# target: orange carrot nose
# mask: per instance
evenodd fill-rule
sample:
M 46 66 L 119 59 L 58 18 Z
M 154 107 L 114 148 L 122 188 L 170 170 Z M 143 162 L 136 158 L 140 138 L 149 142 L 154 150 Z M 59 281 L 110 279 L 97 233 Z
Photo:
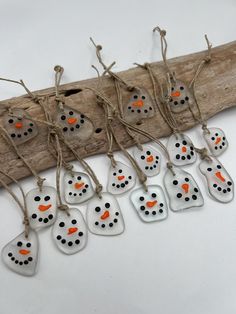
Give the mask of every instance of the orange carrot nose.
M 109 211 L 105 211 L 104 213 L 100 218 L 103 220 L 107 219 L 110 215 Z
M 138 100 L 134 102 L 133 101 L 132 106 L 137 107 L 141 107 L 145 104 L 144 103 L 142 100 Z
M 186 184 L 182 184 L 182 188 L 186 194 L 187 192 L 188 194 L 189 188 L 189 184 L 184 183 Z
M 152 155 L 146 158 L 147 163 L 148 162 L 152 162 L 154 158 Z
M 125 177 L 126 176 L 121 175 L 123 176 L 119 176 L 117 177 L 119 181 L 123 180 Z
M 173 97 L 179 97 L 181 93 L 178 91 L 174 91 L 176 92 L 172 92 L 171 95 Z
M 215 143 L 216 145 L 221 142 L 221 137 L 217 137 Z
M 223 182 L 225 182 L 225 179 L 222 175 L 220 171 L 218 172 L 217 173 L 216 171 L 215 176 Z
M 80 182 L 82 183 L 75 183 L 74 186 L 76 189 L 80 189 L 84 186 L 84 182 Z
M 19 253 L 22 255 L 28 255 L 30 252 L 30 250 L 21 249 L 20 251 L 19 249 Z
M 23 126 L 24 125 L 20 122 L 17 122 L 15 125 L 15 126 L 17 129 L 21 129 Z
M 68 118 L 67 121 L 69 124 L 75 124 L 77 121 L 77 119 L 75 118 Z
M 184 153 L 188 150 L 187 149 L 184 145 L 182 148 L 182 152 Z
M 77 227 L 70 227 L 72 228 L 68 228 L 68 230 L 67 234 L 70 235 L 76 232 L 78 229 Z
M 150 201 L 146 202 L 147 207 L 151 208 L 157 204 L 157 201 Z
M 39 204 L 38 209 L 43 212 L 46 211 L 51 208 L 52 205 L 50 204 L 48 205 L 40 205 Z

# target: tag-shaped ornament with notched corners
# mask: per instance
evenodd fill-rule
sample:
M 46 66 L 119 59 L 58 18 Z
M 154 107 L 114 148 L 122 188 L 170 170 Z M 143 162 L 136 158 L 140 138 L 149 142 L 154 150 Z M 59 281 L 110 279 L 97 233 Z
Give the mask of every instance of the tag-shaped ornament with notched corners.
M 228 142 L 226 138 L 225 133 L 219 128 L 208 128 L 204 133 L 204 137 L 210 150 L 212 155 L 214 156 L 218 156 L 222 154 L 228 147 Z M 209 133 L 207 131 L 208 129 Z
M 58 249 L 64 253 L 69 255 L 74 254 L 78 252 L 83 249 L 86 245 L 88 236 L 86 224 L 82 215 L 80 211 L 76 208 L 71 208 L 67 211 L 62 211 L 61 209 L 58 213 L 56 221 L 53 227 L 52 234 L 53 239 Z
M 11 113 L 7 112 L 4 114 L 3 119 L 4 126 L 9 135 L 16 145 L 19 145 L 24 143 L 34 138 L 38 133 L 38 129 L 36 123 L 32 121 L 31 117 L 25 110 L 17 108 L 11 108 Z
M 102 193 L 101 198 L 97 197 L 97 196 L 90 200 L 88 204 L 87 211 L 87 222 L 89 230 L 93 233 L 99 235 L 110 236 L 122 234 L 124 230 L 124 222 L 120 208 L 118 203 L 114 196 L 109 193 Z
M 164 177 L 164 184 L 169 198 L 170 204 L 170 208 L 174 211 L 178 211 L 194 207 L 198 207 L 203 206 L 204 202 L 201 192 L 198 185 L 194 179 L 191 174 L 179 168 L 173 168 L 175 175 L 168 169 Z
M 201 172 L 205 177 L 207 181 L 208 189 L 211 196 L 216 200 L 223 203 L 227 203 L 233 200 L 234 196 L 234 183 L 232 179 L 221 163 L 215 158 L 211 156 L 211 161 L 206 160 L 206 159 L 201 162 L 199 166 Z
M 38 237 L 35 231 L 31 230 L 30 229 L 29 234 L 27 239 L 24 232 L 19 235 L 5 246 L 2 251 L 2 258 L 7 267 L 13 271 L 24 276 L 33 276 L 36 272 L 36 268 L 38 259 L 38 255 L 39 247 Z
M 72 204 L 77 204 L 82 203 L 93 197 L 94 193 L 94 190 L 90 179 L 88 175 L 82 172 L 73 172 L 73 175 L 69 172 L 65 172 L 64 177 L 64 187 L 65 199 L 67 203 Z
M 168 141 L 167 145 L 167 149 L 170 155 L 170 158 L 174 165 L 178 166 L 182 166 L 194 163 L 196 160 L 196 154 L 194 150 L 194 146 L 190 138 L 186 135 L 182 133 L 178 133 L 171 135 Z
M 135 88 L 133 92 L 131 92 L 130 98 L 127 104 L 125 105 L 124 110 L 124 116 L 126 121 L 130 123 L 136 123 L 144 119 L 153 117 L 155 114 L 154 103 L 150 95 L 146 89 L 142 88 Z
M 170 102 L 169 101 L 170 107 L 172 112 L 178 113 L 183 111 L 189 108 L 189 106 L 192 106 L 193 102 L 193 97 L 189 89 L 186 85 L 186 84 L 179 80 L 176 80 L 176 81 L 172 83 L 171 89 Z
M 116 162 L 116 166 L 114 168 L 111 164 L 109 171 L 107 189 L 107 191 L 113 194 L 121 194 L 126 192 L 130 190 L 135 184 L 136 179 L 135 174 L 133 169 L 124 164 L 120 162 Z
M 139 216 L 144 222 L 151 222 L 163 220 L 167 218 L 168 217 L 167 204 L 163 190 L 160 186 L 156 185 L 148 185 L 147 187 L 148 191 L 146 192 L 144 191 L 142 187 L 135 190 L 131 193 L 130 197 L 131 201 Z
M 57 110 L 55 120 L 56 118 L 56 122 L 62 128 L 62 132 L 66 139 L 75 138 L 75 137 L 80 140 L 83 141 L 89 139 L 92 135 L 94 131 L 94 127 L 93 124 L 89 118 L 87 117 L 82 113 L 65 105 L 63 105 L 63 109 L 58 108 Z
M 26 202 L 27 206 L 30 225 L 32 229 L 38 229 L 48 227 L 54 223 L 56 218 L 57 204 L 57 194 L 55 188 L 48 186 L 43 186 L 41 191 L 37 188 L 31 190 L 27 193 L 26 198 Z
M 150 146 L 146 146 L 142 148 L 144 149 L 142 150 L 141 150 L 137 147 L 134 148 L 133 154 L 136 161 L 141 169 L 145 174 L 146 175 L 150 177 L 159 174 L 160 170 L 161 162 L 161 156 L 159 152 L 158 152 Z

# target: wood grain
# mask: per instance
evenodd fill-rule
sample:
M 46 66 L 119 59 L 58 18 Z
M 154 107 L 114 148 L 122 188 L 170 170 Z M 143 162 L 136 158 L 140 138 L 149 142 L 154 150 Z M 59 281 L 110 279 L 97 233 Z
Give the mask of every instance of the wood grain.
M 201 74 L 196 85 L 196 93 L 204 118 L 208 119 L 221 111 L 236 105 L 236 41 L 212 49 L 212 62 Z M 96 103 L 96 96 L 89 90 L 81 91 L 85 86 L 92 87 L 97 87 L 97 78 L 91 79 L 67 84 L 61 86 L 61 92 L 73 108 L 82 112 L 86 115 L 94 122 L 95 128 L 94 136 L 86 142 L 82 143 L 75 140 L 71 142 L 81 156 L 85 157 L 106 152 L 107 147 L 106 138 L 104 130 L 104 122 L 103 111 Z M 29 142 L 20 146 L 20 150 L 27 159 L 38 172 L 56 166 L 56 161 L 48 151 L 46 139 L 47 131 L 46 126 L 40 125 L 40 134 Z M 32 174 L 17 157 L 13 150 L 0 137 L 0 148 L 1 146 L 0 159 L 1 168 L 19 180 Z M 171 59 L 169 62 L 171 69 L 174 70 L 178 78 L 188 83 L 192 78 L 198 65 L 199 61 L 205 55 L 205 51 Z M 136 67 L 119 73 L 118 74 L 133 85 L 144 87 L 153 95 L 151 81 L 146 70 Z M 157 138 L 168 136 L 170 134 L 170 130 L 157 110 L 156 116 L 143 122 L 141 127 Z M 1 102 L 26 109 L 34 118 L 43 119 L 43 114 L 40 107 L 30 100 L 27 95 L 17 97 Z M 189 111 L 185 111 L 176 116 L 183 130 L 189 129 L 196 124 Z M 108 76 L 104 80 L 104 91 L 106 95 L 115 105 L 117 101 L 113 82 Z M 134 144 L 121 125 L 115 122 L 115 128 L 119 139 L 125 147 L 129 147 Z M 55 109 L 54 92 L 53 87 L 35 92 L 38 95 L 50 94 L 50 107 Z M 164 68 L 162 62 L 152 63 L 152 65 L 157 76 L 162 80 L 164 79 Z M 67 150 L 63 148 L 64 155 L 68 161 L 73 159 L 73 155 Z M 124 102 L 128 101 L 129 93 L 124 91 L 123 96 Z M 141 142 L 146 142 L 149 140 L 141 136 Z M 7 182 L 6 178 L 2 178 Z

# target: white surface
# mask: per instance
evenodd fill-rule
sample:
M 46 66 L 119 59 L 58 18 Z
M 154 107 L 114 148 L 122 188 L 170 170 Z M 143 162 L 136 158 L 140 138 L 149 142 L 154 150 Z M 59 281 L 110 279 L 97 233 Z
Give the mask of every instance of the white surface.
M 236 286 L 236 222 L 235 201 L 225 205 L 219 204 L 209 198 L 205 189 L 203 193 L 205 200 L 204 208 L 183 213 L 169 213 L 168 219 L 159 223 L 147 224 L 141 222 L 128 200 L 128 194 L 119 198 L 126 225 L 125 233 L 117 237 L 100 237 L 90 234 L 87 248 L 75 256 L 66 256 L 57 251 L 51 239 L 51 230 L 40 232 L 40 260 L 38 274 L 33 278 L 24 278 L 9 271 L 0 263 L 0 314 L 79 313 L 118 314 L 122 313 L 137 314 L 143 313 L 184 314 L 231 314 L 236 312 L 235 290 Z M 97 64 L 94 51 L 89 41 L 89 36 L 93 36 L 96 41 L 104 46 L 103 54 L 107 64 L 113 60 L 117 61 L 116 70 L 122 70 L 132 66 L 135 61 L 140 63 L 160 59 L 159 40 L 152 37 L 152 28 L 158 24 L 168 30 L 169 56 L 175 56 L 205 49 L 203 36 L 206 32 L 213 44 L 218 45 L 234 40 L 236 23 L 235 15 L 236 3 L 232 0 L 189 1 L 185 0 L 173 1 L 148 0 L 144 1 L 90 1 L 61 1 L 55 0 L 27 1 L 0 0 L 1 58 L 1 75 L 17 79 L 23 78 L 32 90 L 46 87 L 53 84 L 53 66 L 59 63 L 65 67 L 64 82 L 96 76 L 90 65 Z M 0 249 L 22 230 L 20 213 L 17 207 L 6 193 L 1 190 Z M 209 122 L 209 126 L 222 127 L 228 136 L 230 148 L 220 159 L 234 179 L 236 174 L 235 157 L 236 150 L 235 135 L 235 108 L 217 116 Z M 105 185 L 108 162 L 104 155 L 88 159 Z M 0 83 L 1 99 L 21 94 L 23 90 L 8 84 Z M 195 165 L 188 168 L 202 187 L 204 182 Z M 200 131 L 197 127 L 188 133 L 196 144 L 201 145 L 196 139 Z M 150 183 L 162 184 L 163 168 L 161 174 L 149 180 Z M 29 190 L 33 183 L 33 179 L 24 180 L 24 189 Z M 54 183 L 54 170 L 43 173 Z M 81 210 L 85 214 L 85 207 L 80 205 Z

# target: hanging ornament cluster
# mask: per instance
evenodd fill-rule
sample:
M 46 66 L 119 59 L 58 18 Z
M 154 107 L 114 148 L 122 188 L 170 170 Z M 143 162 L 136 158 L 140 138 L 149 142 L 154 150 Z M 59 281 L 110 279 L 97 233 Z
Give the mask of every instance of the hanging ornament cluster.
M 99 71 L 95 68 L 99 76 L 99 86 L 95 88 L 84 87 L 81 92 L 88 90 L 93 92 L 100 107 L 103 111 L 107 141 L 107 157 L 110 162 L 106 190 L 99 181 L 94 171 L 71 144 L 71 139 L 77 138 L 78 143 L 86 141 L 94 135 L 94 125 L 90 117 L 75 109 L 73 102 L 60 95 L 60 84 L 64 69 L 60 66 L 55 66 L 55 101 L 52 109 L 49 105 L 48 97 L 41 98 L 31 92 L 23 82 L 1 78 L 2 80 L 21 85 L 32 99 L 41 109 L 45 119 L 39 120 L 30 116 L 26 109 L 17 108 L 6 105 L 1 112 L 2 116 L 1 135 L 8 145 L 25 165 L 36 179 L 36 186 L 26 193 L 14 177 L 1 170 L 1 174 L 17 184 L 21 193 L 21 200 L 0 177 L 0 182 L 16 201 L 22 211 L 25 230 L 6 245 L 2 250 L 2 260 L 10 270 L 25 276 L 31 276 L 36 273 L 39 250 L 38 232 L 42 229 L 52 226 L 52 239 L 57 249 L 68 255 L 74 254 L 85 248 L 88 242 L 89 232 L 103 236 L 114 236 L 124 232 L 125 225 L 121 210 L 116 196 L 126 193 L 130 195 L 130 202 L 141 221 L 148 223 L 168 219 L 168 208 L 175 212 L 203 206 L 204 200 L 200 189 L 194 177 L 182 167 L 196 163 L 198 154 L 201 160 L 199 165 L 200 171 L 206 180 L 209 193 L 214 200 L 224 203 L 232 201 L 234 194 L 234 182 L 222 164 L 216 158 L 226 151 L 228 144 L 225 134 L 220 128 L 213 127 L 209 128 L 203 117 L 195 91 L 195 83 L 201 72 L 211 63 L 211 46 L 206 36 L 207 48 L 206 56 L 199 63 L 192 81 L 188 83 L 177 78 L 167 61 L 167 50 L 166 31 L 157 27 L 153 30 L 159 32 L 161 41 L 161 49 L 165 71 L 166 82 L 161 84 L 150 64 L 139 65 L 143 70 L 148 71 L 153 88 L 152 95 L 142 86 L 136 86 L 124 80 L 111 70 L 114 64 L 108 66 L 103 62 L 101 54 L 102 47 L 91 40 L 96 49 L 96 55 L 104 73 L 100 76 Z M 47 126 L 48 132 L 47 142 L 49 151 L 57 163 L 55 188 L 47 185 L 45 178 L 41 178 L 29 160 L 22 155 L 21 144 L 29 145 L 40 132 L 40 124 Z M 184 110 L 190 111 L 193 117 L 202 127 L 202 136 L 208 147 L 197 148 L 189 137 L 183 133 L 177 116 Z M 147 120 L 153 117 L 158 111 L 172 132 L 166 146 L 151 134 L 142 129 L 143 120 Z M 102 80 L 103 75 L 107 75 L 114 81 L 114 88 L 117 98 L 117 104 L 113 104 L 103 91 Z M 114 122 L 118 122 L 134 142 L 135 146 L 131 155 L 117 138 L 119 130 Z M 163 184 L 148 184 L 148 178 L 156 176 L 160 173 L 163 160 L 166 169 Z M 71 152 L 84 171 L 75 171 L 74 166 L 66 161 L 63 147 Z M 126 164 L 114 157 L 114 143 L 118 146 L 126 160 Z M 141 135 L 157 144 L 158 149 L 148 145 L 143 146 L 139 140 Z M 85 219 L 77 205 L 87 202 Z M 141 184 L 135 189 L 136 182 Z M 159 151 L 163 152 L 163 157 Z

